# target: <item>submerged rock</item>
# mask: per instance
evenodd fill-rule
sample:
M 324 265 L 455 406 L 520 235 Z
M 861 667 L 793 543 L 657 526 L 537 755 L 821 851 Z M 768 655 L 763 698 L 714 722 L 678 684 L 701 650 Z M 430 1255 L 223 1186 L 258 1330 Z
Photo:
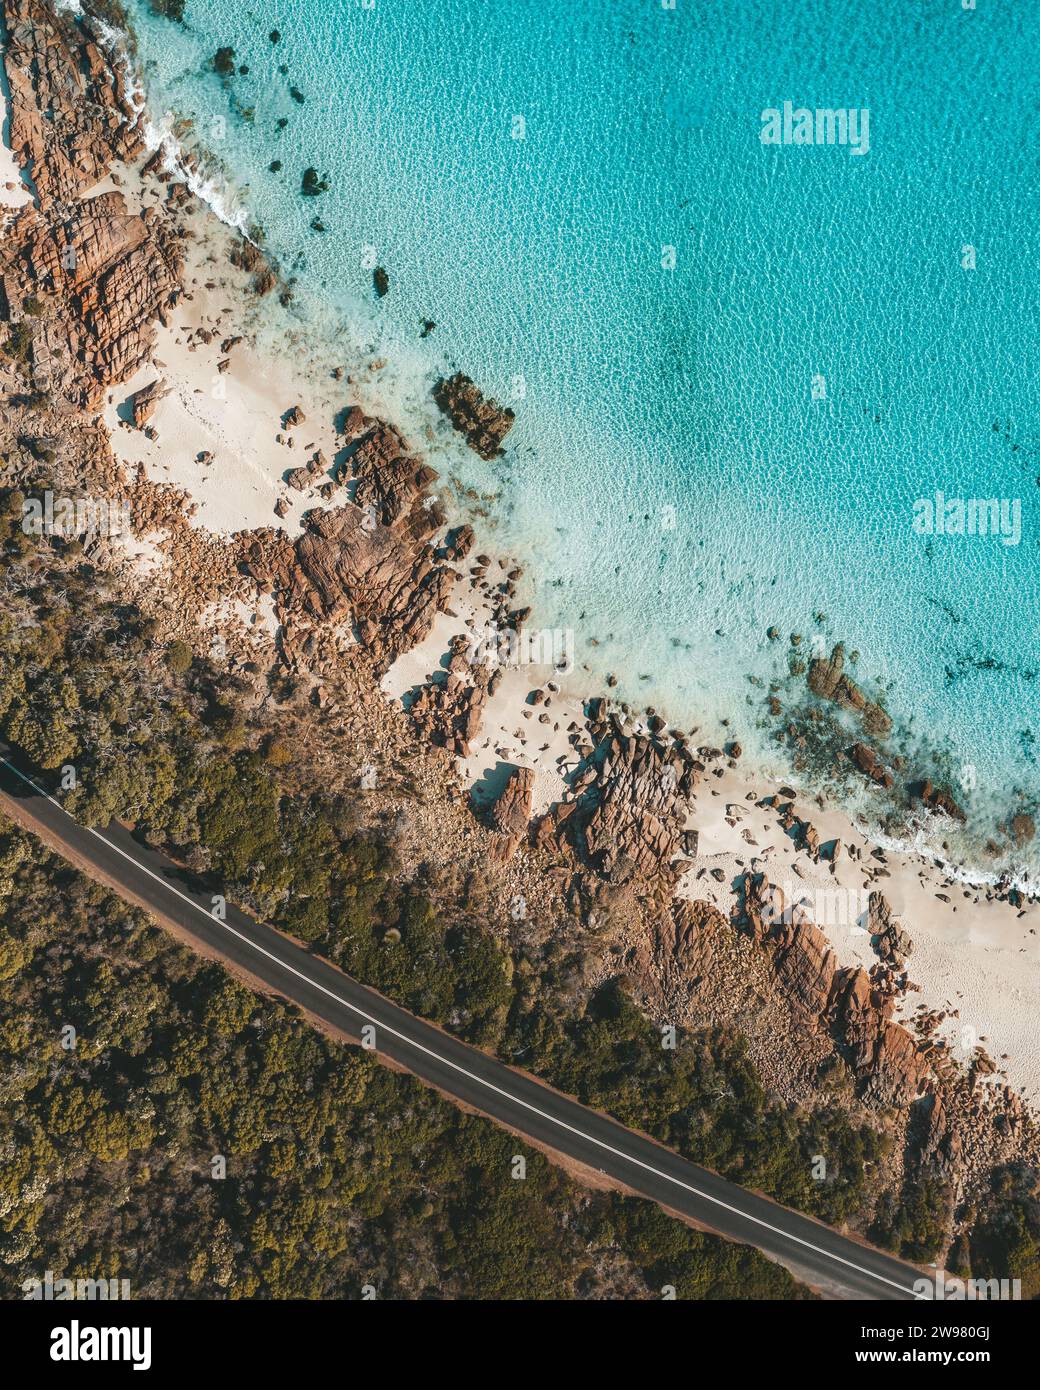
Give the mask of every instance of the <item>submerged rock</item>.
M 880 705 L 868 699 L 860 687 L 844 673 L 845 649 L 843 643 L 837 643 L 829 658 L 816 658 L 809 665 L 807 683 L 814 694 L 858 715 L 866 731 L 884 739 L 892 730 L 892 720 Z
M 1034 839 L 1036 831 L 1034 819 L 1029 813 L 1017 813 L 1010 822 L 1010 831 L 1012 839 L 1017 847 L 1023 847 Z
M 434 388 L 434 398 L 456 429 L 465 436 L 469 446 L 483 458 L 490 460 L 502 452 L 502 442 L 514 423 L 515 415 L 511 408 L 501 406 L 492 399 L 486 399 L 472 380 L 460 372 L 451 377 L 441 379 Z
M 894 785 L 894 776 L 880 760 L 874 748 L 864 742 L 858 742 L 849 749 L 848 755 L 859 770 L 872 781 L 886 790 L 890 790 Z
M 911 794 L 931 809 L 939 811 L 962 824 L 967 821 L 967 814 L 956 801 L 948 789 L 934 786 L 930 780 L 926 779 L 912 786 Z

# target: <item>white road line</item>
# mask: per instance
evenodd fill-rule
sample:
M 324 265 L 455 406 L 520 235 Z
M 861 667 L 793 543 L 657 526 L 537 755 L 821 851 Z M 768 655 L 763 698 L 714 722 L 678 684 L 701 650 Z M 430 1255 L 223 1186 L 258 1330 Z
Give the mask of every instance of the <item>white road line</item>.
M 382 1022 L 290 965 L 227 923 L 216 918 L 197 903 L 91 827 L 81 826 L 59 803 L 5 758 L 0 758 L 1 762 L 76 825 L 85 830 L 197 911 L 212 924 L 218 925 L 268 959 L 376 1027 L 498 1095 L 583 1140 L 749 1222 L 919 1300 L 928 1297 L 773 1225 L 677 1178 L 584 1132 L 487 1080 Z

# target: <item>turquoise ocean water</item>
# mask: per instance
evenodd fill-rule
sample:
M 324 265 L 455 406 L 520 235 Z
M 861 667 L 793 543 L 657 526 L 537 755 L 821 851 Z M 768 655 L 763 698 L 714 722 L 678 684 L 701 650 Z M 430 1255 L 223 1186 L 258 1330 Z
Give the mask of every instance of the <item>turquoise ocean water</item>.
M 298 285 L 298 309 L 402 362 L 401 400 L 420 408 L 434 375 L 457 366 L 518 411 L 506 457 L 490 465 L 453 455 L 468 484 L 496 495 L 496 543 L 528 562 L 537 625 L 573 627 L 580 661 L 620 677 L 623 695 L 716 733 L 722 715 L 756 754 L 785 766 L 760 723 L 765 682 L 785 671 L 789 632 L 858 650 L 857 679 L 881 684 L 908 748 L 940 748 L 975 787 L 963 792 L 981 818 L 1038 796 L 1040 415 L 1034 356 L 1040 337 L 1038 177 L 1040 6 L 1008 0 L 930 0 L 884 7 L 816 0 L 801 4 L 628 0 L 188 0 L 184 28 L 152 15 L 147 0 L 131 4 L 152 112 L 192 117 L 194 139 L 222 163 L 228 206 L 255 221 Z M 761 111 L 784 104 L 870 110 L 870 150 L 763 145 Z M 997 498 L 1020 511 L 1019 539 L 914 533 L 914 503 L 939 491 L 949 498 Z M 250 71 L 222 84 L 208 61 L 225 44 Z M 299 194 L 305 166 L 328 174 L 330 191 L 313 200 Z M 378 305 L 372 292 L 372 260 L 388 269 L 392 290 Z

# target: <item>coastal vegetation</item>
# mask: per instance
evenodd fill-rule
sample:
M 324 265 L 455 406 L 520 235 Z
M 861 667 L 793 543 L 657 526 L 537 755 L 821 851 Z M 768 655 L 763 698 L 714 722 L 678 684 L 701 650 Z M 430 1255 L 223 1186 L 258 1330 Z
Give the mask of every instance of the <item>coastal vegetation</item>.
M 751 1251 L 693 1231 L 638 1200 L 584 1191 L 536 1152 L 481 1118 L 466 1115 L 414 1080 L 381 1067 L 361 1050 L 330 1042 L 284 1004 L 258 998 L 215 965 L 188 952 L 107 891 L 91 883 L 0 817 L 0 1044 L 9 1061 L 0 1084 L 0 1255 L 5 1273 L 1 1297 L 18 1298 L 23 1283 L 51 1270 L 66 1277 L 126 1277 L 135 1298 L 362 1298 L 494 1298 L 661 1297 L 667 1285 L 681 1298 L 804 1298 L 788 1273 Z M 515 1155 L 526 1160 L 524 1180 L 513 1179 Z
M 1021 1280 L 1021 1298 L 1034 1300 L 1040 1297 L 1040 1175 L 1034 1167 L 1023 1162 L 999 1167 L 992 1175 L 991 1191 L 983 1200 L 970 1236 L 963 1241 L 963 1264 L 976 1277 L 988 1279 L 1005 1279 L 1010 1273 Z

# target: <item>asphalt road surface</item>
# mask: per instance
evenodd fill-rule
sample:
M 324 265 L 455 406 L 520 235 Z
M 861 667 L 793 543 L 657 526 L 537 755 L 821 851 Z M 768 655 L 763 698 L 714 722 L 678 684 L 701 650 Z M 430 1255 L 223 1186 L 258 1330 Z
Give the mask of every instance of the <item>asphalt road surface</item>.
M 224 921 L 215 916 L 213 892 L 180 867 L 139 843 L 125 827 L 114 821 L 103 833 L 81 826 L 49 795 L 6 745 L 0 742 L 0 805 L 85 871 L 166 922 L 172 922 L 207 951 L 244 970 L 274 992 L 491 1119 L 724 1236 L 759 1249 L 826 1294 L 853 1299 L 914 1299 L 914 1282 L 926 1273 L 692 1164 L 662 1146 L 424 1022 L 228 903 Z

